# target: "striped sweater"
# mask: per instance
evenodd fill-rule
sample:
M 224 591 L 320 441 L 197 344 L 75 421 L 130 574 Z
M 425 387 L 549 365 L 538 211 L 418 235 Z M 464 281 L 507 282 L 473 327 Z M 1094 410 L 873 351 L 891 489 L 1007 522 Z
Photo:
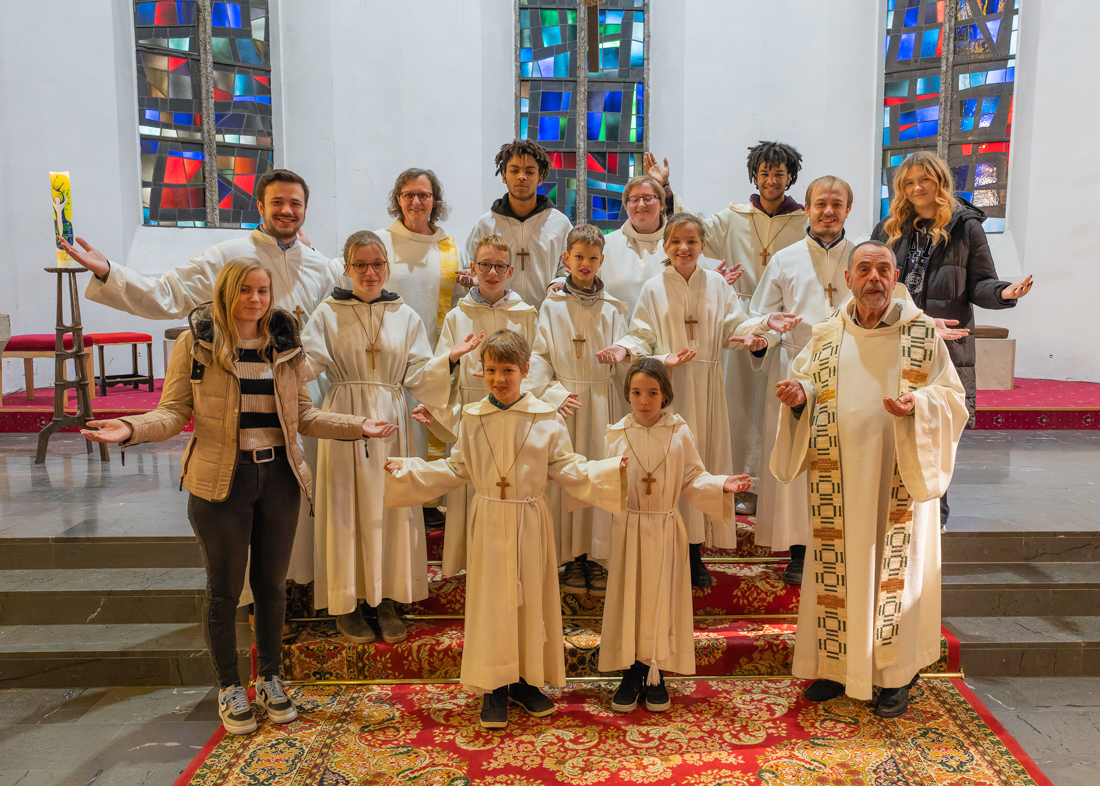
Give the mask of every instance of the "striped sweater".
M 239 340 L 238 355 L 235 366 L 241 389 L 239 440 L 240 449 L 249 451 L 260 448 L 286 446 L 276 407 L 272 367 L 267 361 L 263 360 L 258 351 L 263 339 L 258 338 L 249 340 Z

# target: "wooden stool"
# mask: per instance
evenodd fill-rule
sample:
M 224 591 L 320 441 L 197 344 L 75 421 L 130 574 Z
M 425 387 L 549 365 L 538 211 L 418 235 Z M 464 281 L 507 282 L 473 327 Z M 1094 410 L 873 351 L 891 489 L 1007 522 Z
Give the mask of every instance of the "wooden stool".
M 98 348 L 100 374 L 96 383 L 99 387 L 101 395 L 107 397 L 107 387 L 119 384 L 130 384 L 136 391 L 140 384 L 147 384 L 149 393 L 154 391 L 152 355 L 152 337 L 148 334 L 128 332 L 104 333 L 87 334 L 86 339 L 92 341 Z M 132 373 L 109 375 L 106 372 L 104 347 L 115 345 L 132 345 Z M 147 356 L 148 374 L 140 375 L 138 367 L 138 344 L 146 344 Z
M 2 354 L 4 358 L 22 358 L 24 362 L 26 397 L 29 401 L 34 399 L 33 359 L 38 358 L 55 358 L 56 350 L 56 340 L 53 334 L 28 334 L 24 335 L 12 336 Z M 93 372 L 91 347 L 94 343 L 90 336 L 84 336 L 85 351 L 82 358 L 89 395 L 94 398 L 95 392 L 91 382 Z M 64 349 L 70 352 L 73 348 L 73 334 L 66 334 L 64 338 Z M 0 406 L 2 406 L 2 397 L 0 397 Z
M 166 372 L 169 365 L 171 353 L 173 349 L 175 342 L 179 335 L 189 331 L 190 327 L 185 326 L 169 328 L 164 331 L 164 342 L 163 346 L 164 358 L 164 367 Z

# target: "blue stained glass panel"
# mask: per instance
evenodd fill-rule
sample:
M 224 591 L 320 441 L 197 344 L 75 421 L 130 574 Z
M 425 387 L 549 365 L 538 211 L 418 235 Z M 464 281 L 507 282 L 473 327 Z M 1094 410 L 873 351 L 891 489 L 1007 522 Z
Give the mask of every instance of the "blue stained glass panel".
M 611 112 L 618 113 L 622 111 L 622 93 L 618 91 L 609 91 L 604 94 L 603 109 L 604 112 Z
M 541 117 L 539 120 L 539 140 L 556 141 L 560 140 L 560 126 L 559 119 L 555 117 Z
M 982 99 L 982 107 L 981 112 L 984 114 L 995 113 L 999 104 L 1000 96 L 987 96 Z
M 939 104 L 918 109 L 916 115 L 918 121 L 931 121 L 939 119 Z
M 915 40 L 915 34 L 910 33 L 908 34 L 903 34 L 900 38 L 897 60 L 908 60 L 912 59 L 913 55 Z
M 562 44 L 561 27 L 559 26 L 555 26 L 553 27 L 543 27 L 542 30 L 543 45 L 546 47 L 556 46 Z
M 985 114 L 980 116 L 979 128 L 986 128 L 991 127 L 993 123 L 995 118 L 995 114 Z
M 918 137 L 923 138 L 936 136 L 938 132 L 938 119 L 937 121 L 925 122 L 920 122 L 917 124 L 918 132 Z
M 941 31 L 937 28 L 924 31 L 922 38 L 921 51 L 921 57 L 933 57 L 937 56 L 937 50 Z
M 905 27 L 913 27 L 918 24 L 919 16 L 919 8 L 908 8 L 905 13 L 903 25 Z
M 987 20 L 987 26 L 994 43 L 996 43 L 998 38 L 1001 20 Z
M 541 95 L 540 112 L 558 112 L 562 111 L 563 97 L 563 93 L 559 91 L 544 91 Z
M 975 117 L 965 117 L 960 122 L 960 132 L 968 132 L 973 130 L 975 125 Z

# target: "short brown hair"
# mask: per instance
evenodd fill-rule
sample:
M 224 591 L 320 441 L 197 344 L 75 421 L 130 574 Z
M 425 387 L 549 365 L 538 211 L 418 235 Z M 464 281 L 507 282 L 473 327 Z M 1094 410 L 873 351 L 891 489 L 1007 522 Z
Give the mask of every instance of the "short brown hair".
M 658 382 L 663 398 L 662 408 L 669 406 L 672 402 L 674 397 L 670 376 L 664 363 L 653 357 L 643 357 L 633 362 L 627 372 L 624 387 L 624 395 L 629 404 L 632 380 L 635 375 L 640 373 L 650 377 Z
M 664 196 L 664 187 L 649 175 L 643 174 L 631 178 L 624 187 L 622 199 L 623 204 L 625 205 L 633 190 L 643 185 L 648 184 L 653 188 L 660 208 L 660 215 L 662 219 L 666 216 L 666 202 Z
M 531 354 L 531 347 L 523 336 L 513 330 L 500 330 L 489 336 L 482 345 L 481 360 L 489 359 L 500 363 L 513 364 L 524 370 L 529 366 Z
M 570 251 L 575 244 L 580 243 L 584 243 L 598 248 L 602 251 L 605 245 L 605 239 L 603 234 L 596 226 L 589 224 L 579 224 L 568 233 L 566 241 L 566 252 Z
M 442 183 L 431 169 L 411 168 L 401 173 L 397 178 L 394 186 L 389 195 L 388 215 L 396 219 L 403 219 L 403 213 L 400 206 L 399 196 L 407 183 L 413 179 L 420 177 L 424 177 L 428 179 L 431 185 L 433 200 L 432 210 L 428 222 L 433 226 L 439 221 L 447 220 L 451 206 L 444 200 Z
M 273 169 L 263 173 L 256 183 L 254 192 L 257 202 L 263 203 L 267 186 L 273 182 L 295 183 L 301 186 L 303 190 L 305 204 L 308 205 L 309 195 L 309 189 L 303 177 L 289 170 L 283 169 Z
M 854 195 L 851 186 L 845 181 L 838 177 L 830 175 L 826 175 L 813 180 L 807 187 L 804 200 L 806 206 L 810 206 L 812 199 L 812 195 L 815 189 L 819 188 L 828 188 L 839 184 L 843 187 L 847 195 L 847 207 L 851 207 L 854 200 Z
M 476 246 L 472 261 L 476 263 L 481 250 L 484 248 L 488 248 L 504 252 L 509 255 L 509 263 L 511 266 L 511 248 L 500 234 L 492 234 L 480 238 Z
M 537 162 L 540 180 L 545 180 L 551 168 L 549 156 L 545 148 L 533 141 L 517 139 L 502 146 L 495 158 L 496 170 L 495 174 L 501 175 L 505 172 L 508 162 L 514 157 L 530 156 Z

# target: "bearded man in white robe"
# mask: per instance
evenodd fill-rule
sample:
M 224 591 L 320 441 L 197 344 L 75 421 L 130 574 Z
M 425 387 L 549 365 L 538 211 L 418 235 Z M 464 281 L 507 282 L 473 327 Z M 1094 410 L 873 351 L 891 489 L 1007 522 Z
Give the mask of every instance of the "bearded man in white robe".
M 880 717 L 899 717 L 908 708 L 908 694 L 921 669 L 939 659 L 941 578 L 938 499 L 950 483 L 957 445 L 968 416 L 963 388 L 933 320 L 909 301 L 890 297 L 899 274 L 893 254 L 887 245 L 869 240 L 854 248 L 845 276 L 854 299 L 837 314 L 814 326 L 812 339 L 792 363 L 791 378 L 778 383 L 775 393 L 784 405 L 770 470 L 785 483 L 808 471 L 813 528 L 812 563 L 803 580 L 792 674 L 814 680 L 805 693 L 809 701 L 824 701 L 845 694 L 868 701 L 879 688 L 874 711 Z

